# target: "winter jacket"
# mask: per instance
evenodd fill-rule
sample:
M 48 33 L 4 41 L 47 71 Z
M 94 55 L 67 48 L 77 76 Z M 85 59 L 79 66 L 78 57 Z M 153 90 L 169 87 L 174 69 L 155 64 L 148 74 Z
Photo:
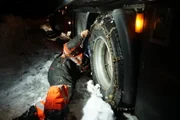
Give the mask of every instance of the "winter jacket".
M 50 85 L 65 84 L 71 85 L 79 78 L 81 74 L 89 69 L 89 58 L 84 54 L 82 48 L 79 46 L 82 44 L 83 40 L 80 35 L 78 35 L 66 43 L 64 44 L 63 49 L 62 55 L 58 56 L 53 62 L 50 67 L 48 75 L 48 78 Z

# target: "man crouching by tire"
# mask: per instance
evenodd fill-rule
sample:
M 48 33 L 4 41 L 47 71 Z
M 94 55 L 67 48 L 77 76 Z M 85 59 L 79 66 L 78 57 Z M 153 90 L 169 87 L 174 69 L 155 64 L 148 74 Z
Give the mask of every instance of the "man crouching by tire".
M 49 90 L 48 91 L 47 96 L 45 102 L 44 100 L 37 103 L 35 104 L 37 105 L 32 106 L 24 113 L 19 117 L 12 120 L 66 120 L 66 118 L 68 114 L 68 109 L 67 104 L 69 101 L 70 95 L 68 94 L 72 92 L 68 90 L 68 85 L 72 85 L 73 81 L 73 74 L 78 77 L 77 73 L 78 74 L 85 72 L 88 68 L 89 70 L 89 59 L 83 54 L 82 49 L 80 46 L 83 41 L 83 39 L 87 37 L 89 35 L 89 31 L 88 30 L 84 30 L 78 35 L 63 45 L 63 54 L 59 57 L 58 57 L 56 65 L 56 71 L 49 71 L 49 75 L 51 72 L 51 77 L 48 78 L 51 86 Z M 52 68 L 49 69 L 52 70 Z

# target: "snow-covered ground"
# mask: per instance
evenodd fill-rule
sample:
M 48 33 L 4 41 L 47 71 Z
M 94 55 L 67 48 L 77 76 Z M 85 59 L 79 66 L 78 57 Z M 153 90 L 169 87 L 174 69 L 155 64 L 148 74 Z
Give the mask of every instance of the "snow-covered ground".
M 32 43 L 35 41 L 31 41 L 30 37 L 26 42 L 22 42 L 23 46 L 18 49 L 20 50 L 13 52 L 15 53 L 5 53 L 7 54 L 1 56 L 0 63 L 0 116 L 0 120 L 8 120 L 12 118 L 22 114 L 23 112 L 29 108 L 29 106 L 35 103 L 44 97 L 49 86 L 49 84 L 47 80 L 47 75 L 48 69 L 53 59 L 54 54 L 53 51 L 47 49 L 44 45 L 41 45 L 35 44 L 39 42 Z M 36 40 L 39 38 L 43 39 L 41 38 L 43 37 L 39 37 L 34 40 Z
M 110 105 L 104 101 L 102 99 L 103 96 L 100 91 L 100 85 L 98 84 L 94 85 L 93 81 L 91 80 L 87 82 L 87 89 L 89 93 L 90 91 L 91 96 L 88 100 L 83 108 L 83 115 L 82 120 L 115 120 L 115 118 L 113 110 L 112 110 Z
M 49 44 L 46 44 L 46 40 L 42 32 L 38 30 L 25 30 L 25 27 L 14 25 L 14 20 L 18 24 L 22 23 L 21 18 L 14 18 L 10 15 L 12 21 L 8 21 L 8 23 L 0 24 L 0 31 L 1 49 L 0 54 L 1 55 L 0 62 L 0 120 L 9 120 L 20 115 L 28 109 L 32 105 L 44 98 L 49 87 L 49 84 L 47 78 L 48 69 L 53 60 L 55 55 L 59 52 L 57 49 L 52 49 L 52 47 L 49 47 Z M 109 105 L 102 100 L 99 92 L 96 85 L 97 94 L 92 93 L 90 89 L 89 93 L 87 90 L 87 82 L 89 78 L 85 76 L 78 80 L 76 85 L 76 89 L 74 91 L 74 95 L 72 100 L 69 104 L 71 117 L 70 120 L 79 120 L 83 117 L 83 120 L 113 120 L 113 111 L 111 110 Z M 110 119 L 106 119 L 107 117 L 103 115 L 108 115 L 109 113 Z M 128 113 L 126 116 L 132 117 Z M 1 31 L 5 31 L 3 34 Z M 103 105 L 103 109 L 101 108 Z M 83 114 L 84 112 L 84 118 Z

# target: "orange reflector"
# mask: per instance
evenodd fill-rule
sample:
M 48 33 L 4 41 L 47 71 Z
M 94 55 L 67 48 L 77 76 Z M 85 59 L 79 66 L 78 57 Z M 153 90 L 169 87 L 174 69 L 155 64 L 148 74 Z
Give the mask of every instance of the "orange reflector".
M 144 17 L 144 14 L 142 13 L 137 13 L 136 16 L 135 28 L 135 32 L 138 33 L 144 32 L 143 31 Z

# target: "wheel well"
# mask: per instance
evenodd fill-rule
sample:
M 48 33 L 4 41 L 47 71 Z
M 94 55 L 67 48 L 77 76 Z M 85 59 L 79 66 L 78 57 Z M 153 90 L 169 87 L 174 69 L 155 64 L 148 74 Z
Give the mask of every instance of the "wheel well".
M 99 14 L 100 13 L 89 13 L 88 19 L 87 20 L 86 27 L 89 31 L 92 24 L 93 24 Z
M 90 30 L 91 25 L 93 24 L 96 18 L 99 14 L 97 13 L 83 12 L 76 12 L 75 15 L 76 16 L 75 21 L 76 21 L 75 24 L 75 35 L 79 34 L 80 32 L 86 29 Z

